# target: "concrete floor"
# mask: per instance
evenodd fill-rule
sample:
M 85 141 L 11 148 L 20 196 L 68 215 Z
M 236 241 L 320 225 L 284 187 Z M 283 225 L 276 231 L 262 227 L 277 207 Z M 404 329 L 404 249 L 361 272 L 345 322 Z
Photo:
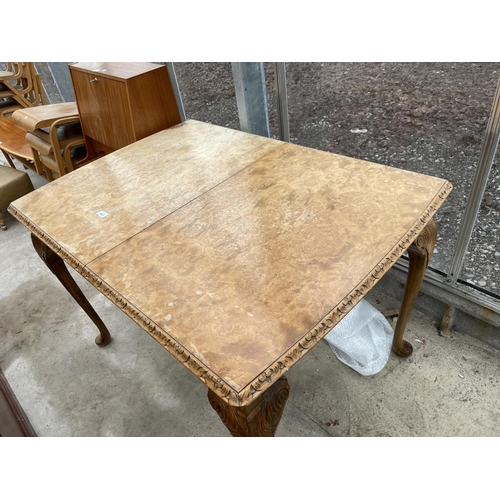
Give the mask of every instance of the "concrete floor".
M 32 248 L 29 231 L 8 214 L 4 216 L 9 230 L 0 234 L 0 366 L 39 436 L 230 436 L 208 402 L 206 387 L 114 305 L 71 269 L 72 274 L 115 338 L 105 349 L 97 347 L 93 340 L 97 333 L 95 327 L 41 261 Z M 404 335 L 414 346 L 414 354 L 405 360 L 392 354 L 385 368 L 375 376 L 364 377 L 337 360 L 324 340 L 286 374 L 292 389 L 276 436 L 500 436 L 500 352 L 467 335 L 455 333 L 450 337 L 438 336 L 435 323 L 415 310 Z M 375 289 L 367 299 L 380 310 L 398 307 L 396 302 Z M 36 188 L 45 182 L 30 172 Z M 423 345 L 414 339 L 426 340 Z

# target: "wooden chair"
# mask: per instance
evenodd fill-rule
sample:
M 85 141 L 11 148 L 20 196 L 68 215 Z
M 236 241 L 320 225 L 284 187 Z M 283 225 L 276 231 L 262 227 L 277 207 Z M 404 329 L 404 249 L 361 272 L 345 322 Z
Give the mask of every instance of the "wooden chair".
M 30 149 L 36 172 L 51 181 L 66 174 L 83 165 L 86 154 L 85 142 L 80 123 L 76 102 L 70 102 L 26 108 L 15 111 L 12 116 L 13 123 L 25 130 L 25 141 Z
M 63 118 L 54 121 L 48 129 L 37 129 L 26 134 L 26 142 L 31 146 L 35 165 L 38 174 L 44 176 L 49 182 L 64 175 L 83 165 L 83 161 L 86 156 L 85 139 L 82 132 L 79 115 Z
M 30 168 L 50 181 L 68 173 L 89 161 L 82 161 L 86 155 L 85 142 L 80 123 L 76 102 L 63 103 L 18 109 L 10 116 L 0 119 L 0 148 L 10 166 L 15 169 L 13 159 L 22 163 L 25 167 Z
M 7 62 L 7 67 L 6 71 L 0 71 L 0 119 L 10 115 L 17 109 L 23 107 L 19 102 L 12 97 L 12 93 L 4 83 L 5 80 L 10 81 L 19 86 L 19 81 L 23 74 L 23 67 L 21 62 Z
M 28 100 L 31 104 L 31 106 L 46 105 L 47 103 L 40 75 L 35 71 L 34 63 L 30 62 L 31 63 L 25 63 L 27 67 L 26 73 L 31 80 L 31 87 L 27 93 L 26 91 L 26 96 Z M 29 86 L 30 81 L 29 83 L 27 79 L 26 82 Z M 23 79 L 21 76 L 21 82 Z
M 11 62 L 7 62 L 7 67 L 6 71 L 0 71 L 0 80 L 4 79 L 17 80 L 21 78 L 22 72 L 22 68 L 21 63 Z
M 5 100 L 9 100 L 17 102 L 22 107 L 28 107 L 37 106 L 40 104 L 46 104 L 46 100 L 41 81 L 40 75 L 36 73 L 33 62 L 21 62 L 19 63 L 11 63 L 19 65 L 17 72 L 7 71 L 7 76 L 0 76 L 0 99 Z M 3 109 L 2 114 L 4 117 L 7 112 Z

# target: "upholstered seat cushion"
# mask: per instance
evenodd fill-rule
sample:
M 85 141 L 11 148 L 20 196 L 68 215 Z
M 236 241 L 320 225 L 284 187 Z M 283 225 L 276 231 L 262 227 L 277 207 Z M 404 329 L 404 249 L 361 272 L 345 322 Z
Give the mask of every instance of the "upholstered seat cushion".
M 34 190 L 34 187 L 28 174 L 13 168 L 0 165 L 0 210 L 5 207 L 6 207 L 12 202 Z M 5 228 L 5 224 L 0 211 L 0 227 Z

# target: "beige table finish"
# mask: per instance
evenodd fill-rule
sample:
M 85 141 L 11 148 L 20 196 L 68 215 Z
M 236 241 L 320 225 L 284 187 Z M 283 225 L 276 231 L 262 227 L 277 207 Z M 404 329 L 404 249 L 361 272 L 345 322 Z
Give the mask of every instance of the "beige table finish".
M 315 150 L 194 121 L 188 121 L 119 150 L 36 191 L 12 204 L 9 210 L 44 243 L 120 307 L 225 402 L 234 407 L 247 406 L 273 384 L 332 328 L 375 284 L 431 222 L 433 216 L 452 188 L 445 180 Z M 109 214 L 102 219 L 97 213 L 103 211 Z
M 89 165 L 36 191 L 32 197 L 16 204 L 14 208 L 36 225 L 82 266 L 93 260 L 201 195 L 281 145 L 278 141 L 210 125 L 200 122 L 190 121 L 181 126 L 174 127 L 143 139 L 96 161 Z M 106 211 L 110 216 L 101 219 L 96 213 Z

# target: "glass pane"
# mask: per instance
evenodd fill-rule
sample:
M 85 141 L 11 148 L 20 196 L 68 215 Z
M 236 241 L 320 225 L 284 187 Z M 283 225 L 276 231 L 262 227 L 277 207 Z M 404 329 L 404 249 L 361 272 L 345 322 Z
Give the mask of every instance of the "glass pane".
M 496 295 L 500 297 L 500 153 L 498 150 L 491 170 L 488 182 L 474 229 L 460 276 L 461 279 L 473 285 Z
M 236 129 L 240 128 L 231 67 L 231 62 L 219 62 L 215 63 L 205 62 L 190 62 L 184 63 L 180 62 L 174 64 L 177 79 L 187 118 Z
M 452 258 L 460 220 L 463 214 L 480 151 L 482 139 L 492 103 L 500 68 L 499 63 L 287 63 L 287 84 L 291 140 L 296 143 L 345 155 L 447 179 L 453 184 L 454 190 L 436 216 L 438 227 L 438 241 L 430 266 L 447 273 Z
M 270 62 L 265 62 L 264 65 L 265 76 L 267 95 L 268 113 L 269 121 L 270 137 L 276 139 L 280 139 L 279 135 L 278 116 L 276 94 L 276 87 L 275 76 L 274 63 Z
M 240 130 L 240 126 L 231 65 L 230 61 L 221 63 L 175 63 L 174 66 L 187 118 L 198 120 Z M 267 62 L 264 67 L 271 138 L 278 138 L 278 121 L 274 82 L 274 68 L 273 63 Z

